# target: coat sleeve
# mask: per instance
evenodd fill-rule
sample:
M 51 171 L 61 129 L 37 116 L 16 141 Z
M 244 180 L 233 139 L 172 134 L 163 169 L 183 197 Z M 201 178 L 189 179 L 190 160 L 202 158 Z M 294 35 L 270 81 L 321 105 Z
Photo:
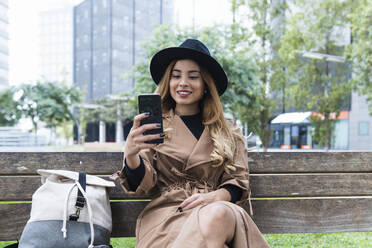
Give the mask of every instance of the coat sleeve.
M 227 184 L 234 185 L 242 189 L 242 195 L 240 199 L 235 203 L 240 205 L 246 202 L 250 196 L 249 179 L 248 159 L 248 155 L 247 150 L 243 141 L 236 139 L 236 147 L 234 155 L 234 159 L 233 163 L 236 170 L 234 171 L 230 170 L 230 174 L 224 171 L 222 175 L 220 183 L 218 188 L 220 188 Z
M 113 176 L 114 179 L 119 178 L 120 180 L 120 184 L 124 192 L 129 195 L 135 195 L 139 196 L 144 195 L 149 195 L 151 191 L 155 186 L 157 181 L 157 173 L 155 169 L 154 168 L 156 161 L 154 158 L 155 151 L 152 149 L 148 149 L 140 152 L 140 155 L 143 161 L 145 168 L 145 173 L 143 178 L 141 182 L 135 191 L 132 191 L 128 182 L 128 180 L 124 167 Z

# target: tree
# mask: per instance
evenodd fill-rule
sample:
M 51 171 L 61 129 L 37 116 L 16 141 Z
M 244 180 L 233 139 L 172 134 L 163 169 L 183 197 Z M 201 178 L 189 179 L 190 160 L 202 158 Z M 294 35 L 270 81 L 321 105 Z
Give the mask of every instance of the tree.
M 66 123 L 67 122 L 74 122 L 75 118 L 72 112 L 72 105 L 80 102 L 81 95 L 78 89 L 74 87 L 69 87 L 59 83 L 55 82 L 45 82 L 43 83 L 39 82 L 35 85 L 34 89 L 40 96 L 41 100 L 39 100 L 38 104 L 40 107 L 40 115 L 39 119 L 46 123 L 46 127 L 51 129 L 52 134 L 55 135 L 56 127 Z M 68 134 L 64 136 L 68 136 Z
M 294 104 L 299 108 L 317 112 L 319 114 L 311 120 L 316 129 L 315 139 L 321 145 L 323 145 L 327 151 L 330 147 L 334 125 L 335 118 L 332 118 L 332 113 L 338 116 L 341 109 L 348 104 L 350 97 L 350 85 L 348 81 L 349 72 L 348 65 L 342 62 L 342 58 L 344 54 L 345 47 L 337 44 L 338 40 L 335 36 L 336 31 L 341 30 L 345 28 L 345 21 L 349 10 L 347 1 L 339 0 L 319 0 L 309 1 L 299 0 L 295 2 L 302 8 L 294 12 L 289 22 L 282 40 L 282 46 L 280 51 L 286 63 L 291 80 L 291 94 Z M 336 60 L 340 62 L 332 62 Z
M 0 92 L 0 126 L 12 126 L 16 125 L 21 117 L 22 113 L 18 107 L 17 99 L 15 99 L 16 95 L 15 96 L 16 90 L 15 88 L 10 88 L 8 89 Z
M 349 16 L 352 33 L 352 43 L 347 48 L 347 57 L 352 69 L 352 77 L 351 82 L 355 90 L 362 94 L 367 96 L 367 100 L 369 103 L 369 111 L 372 116 L 372 48 L 371 44 L 372 38 L 372 31 L 371 33 L 372 25 L 372 2 L 367 0 L 356 0 L 352 2 L 352 11 Z
M 248 124 L 250 130 L 254 131 L 261 140 L 265 152 L 270 144 L 271 131 L 270 122 L 279 105 L 277 99 L 281 94 L 283 109 L 285 105 L 285 99 L 286 75 L 283 69 L 283 62 L 281 56 L 278 52 L 280 47 L 281 31 L 285 26 L 284 14 L 287 6 L 285 1 L 255 0 L 241 1 L 232 1 L 232 10 L 239 13 L 239 8 L 246 7 L 250 9 L 244 12 L 249 13 L 240 17 L 241 25 L 251 24 L 253 36 L 249 39 L 254 43 L 248 48 L 255 51 L 253 56 L 256 67 L 254 72 L 249 73 L 255 79 L 250 81 L 254 84 L 249 89 L 245 91 L 246 97 L 240 98 L 235 107 L 237 111 L 239 119 Z M 248 102 L 244 102 L 248 99 L 252 99 Z M 280 24 L 273 25 L 275 22 Z
M 75 120 L 72 110 L 72 105 L 79 102 L 81 98 L 78 89 L 74 87 L 69 87 L 50 82 L 40 83 L 42 82 L 38 82 L 34 85 L 22 85 L 20 88 L 21 95 L 19 103 L 24 117 L 30 118 L 33 125 L 33 129 L 36 136 L 38 130 L 39 122 L 45 122 L 47 127 L 55 131 L 56 126 L 66 122 Z
M 33 130 L 35 134 L 35 143 L 38 144 L 37 137 L 38 126 L 40 114 L 40 105 L 36 104 L 41 100 L 41 95 L 37 93 L 34 89 L 34 86 L 29 84 L 24 84 L 20 86 L 20 88 L 21 96 L 19 101 L 21 108 L 22 112 L 22 116 L 26 118 L 30 118 L 31 121 L 33 126 Z

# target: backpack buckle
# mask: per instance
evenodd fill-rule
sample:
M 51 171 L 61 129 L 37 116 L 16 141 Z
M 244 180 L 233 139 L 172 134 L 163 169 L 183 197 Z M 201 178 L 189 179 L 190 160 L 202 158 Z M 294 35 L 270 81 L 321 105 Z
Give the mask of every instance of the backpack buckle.
M 75 214 L 72 214 L 69 216 L 69 220 L 72 221 L 77 221 L 79 218 L 81 208 L 77 207 L 76 206 L 76 210 Z
M 77 207 L 75 208 L 83 208 L 85 204 L 85 198 L 82 196 L 77 196 L 76 202 L 75 206 Z

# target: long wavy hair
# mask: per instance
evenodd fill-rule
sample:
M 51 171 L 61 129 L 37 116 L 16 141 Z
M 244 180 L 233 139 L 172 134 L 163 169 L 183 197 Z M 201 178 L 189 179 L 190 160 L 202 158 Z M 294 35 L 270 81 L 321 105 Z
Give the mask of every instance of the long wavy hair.
M 203 121 L 204 126 L 209 130 L 213 143 L 213 149 L 211 155 L 214 167 L 223 166 L 226 172 L 229 173 L 236 170 L 237 165 L 233 164 L 235 151 L 237 146 L 236 141 L 242 141 L 245 147 L 245 140 L 240 131 L 231 124 L 225 119 L 223 109 L 214 80 L 211 75 L 206 69 L 199 65 L 202 79 L 205 85 L 206 92 L 199 103 L 200 110 L 202 111 Z M 177 61 L 178 60 L 174 60 L 168 66 L 155 92 L 161 94 L 163 114 L 168 112 L 176 107 L 176 103 L 170 94 L 170 83 L 172 71 Z M 171 129 L 165 126 L 165 131 L 171 131 Z

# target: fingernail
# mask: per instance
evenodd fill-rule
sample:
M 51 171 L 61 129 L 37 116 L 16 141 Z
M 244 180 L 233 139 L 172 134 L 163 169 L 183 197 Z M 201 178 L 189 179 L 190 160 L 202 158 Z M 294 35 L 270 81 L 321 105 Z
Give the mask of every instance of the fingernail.
M 162 124 L 158 123 L 157 122 L 156 127 L 161 127 L 161 125 Z
M 182 207 L 178 207 L 177 211 L 182 212 L 183 212 L 183 211 Z
M 160 133 L 160 137 L 164 137 L 166 135 L 164 133 Z
M 145 115 L 150 115 L 150 112 L 144 112 Z

